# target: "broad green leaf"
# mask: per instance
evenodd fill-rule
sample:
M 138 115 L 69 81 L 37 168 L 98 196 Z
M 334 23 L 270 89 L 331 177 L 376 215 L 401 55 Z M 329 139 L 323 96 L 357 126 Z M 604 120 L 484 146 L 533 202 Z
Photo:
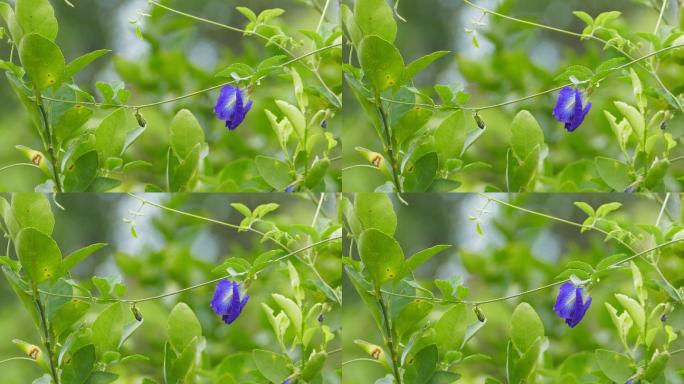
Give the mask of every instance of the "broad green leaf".
M 408 303 L 399 313 L 393 323 L 396 334 L 401 338 L 406 333 L 410 331 L 422 320 L 429 314 L 433 307 L 433 304 L 428 301 L 418 298 Z
M 15 8 L 18 22 L 25 34 L 35 33 L 50 41 L 55 41 L 58 31 L 58 23 L 54 14 L 54 10 L 49 0 L 17 0 Z
M 523 302 L 517 306 L 511 318 L 511 340 L 516 348 L 521 354 L 526 352 L 535 342 L 535 340 L 544 336 L 544 327 L 542 322 L 535 310 L 527 303 Z
M 22 229 L 31 227 L 49 236 L 52 235 L 55 221 L 50 204 L 46 196 L 40 193 L 18 193 L 12 195 L 11 207 L 12 223 L 16 223 L 17 227 L 7 222 L 11 233 L 15 236 Z
M 418 159 L 415 163 L 410 165 L 405 169 L 403 174 L 404 180 L 403 187 L 405 191 L 414 192 L 425 192 L 430 186 L 434 180 L 437 174 L 439 164 L 438 155 L 434 152 L 429 152 Z
M 374 228 L 390 236 L 394 235 L 397 225 L 397 219 L 392 202 L 387 194 L 379 193 L 358 193 L 355 195 L 354 208 L 354 212 L 361 225 L 362 229 L 367 229 Z
M 75 136 L 81 132 L 81 129 L 93 114 L 93 110 L 85 107 L 83 105 L 77 104 L 66 111 L 60 118 L 53 128 L 58 142 L 62 143 Z
M 264 377 L 272 383 L 277 384 L 283 383 L 291 374 L 292 369 L 290 361 L 287 356 L 269 351 L 256 349 L 252 353 L 255 362 L 258 370 Z
M 666 351 L 662 352 L 659 351 L 654 354 L 649 363 L 648 367 L 645 372 L 643 378 L 649 381 L 654 381 L 661 376 L 665 369 L 670 358 L 670 354 Z
M 613 159 L 602 157 L 597 157 L 595 160 L 595 165 L 600 177 L 609 187 L 618 192 L 623 192 L 632 182 L 628 165 Z
M 186 304 L 181 302 L 174 307 L 169 316 L 167 326 L 169 341 L 174 349 L 179 354 L 183 352 L 193 339 L 202 337 L 202 329 L 199 321 L 190 307 Z
M 123 149 L 125 143 L 127 130 L 126 125 L 126 117 L 124 109 L 118 109 L 102 120 L 100 124 L 96 129 L 94 134 L 95 138 L 95 144 L 100 161 L 104 162 L 111 157 L 119 157 Z
M 465 112 L 461 110 L 453 113 L 443 120 L 434 133 L 435 149 L 438 155 L 440 168 L 445 168 L 448 160 L 454 158 L 459 158 L 465 143 L 466 133 Z
M 404 68 L 404 61 L 398 49 L 389 42 L 375 35 L 365 36 L 359 47 L 359 61 L 366 77 L 374 89 L 376 96 L 386 89 L 394 86 L 401 80 Z
M 193 337 L 181 352 L 176 360 L 172 364 L 171 370 L 178 383 L 183 383 L 187 382 L 187 376 L 191 371 L 195 361 L 196 361 L 197 349 L 198 349 L 199 337 Z
M 397 144 L 401 146 L 409 144 L 411 139 L 419 132 L 422 127 L 426 125 L 434 113 L 430 109 L 421 107 L 414 107 L 402 115 L 399 121 L 392 127 L 393 138 Z
M 58 337 L 68 330 L 79 320 L 85 315 L 90 307 L 90 304 L 82 300 L 72 299 L 67 302 L 57 310 L 51 324 L 53 330 Z
M 261 176 L 271 187 L 280 192 L 284 191 L 294 181 L 290 173 L 290 169 L 289 165 L 282 161 L 274 158 L 263 156 L 257 156 L 255 161 L 257 166 L 258 171 Z
M 284 115 L 285 115 L 292 125 L 299 138 L 303 141 L 306 134 L 306 130 L 307 126 L 306 122 L 306 118 L 300 109 L 293 105 L 285 101 L 281 100 L 275 100 L 276 104 Z
M 371 228 L 363 231 L 359 237 L 358 242 L 358 250 L 361 258 L 376 287 L 388 281 L 394 280 L 403 272 L 404 266 L 404 254 L 399 244 L 395 239 L 376 229 Z
M 55 241 L 47 235 L 33 228 L 24 228 L 17 236 L 15 245 L 17 254 L 24 270 L 33 284 L 36 285 L 47 280 L 55 280 L 60 276 L 62 265 L 62 257 L 61 252 Z
M 59 48 L 56 44 L 42 36 L 35 33 L 31 33 L 24 36 L 19 46 L 19 55 L 23 66 L 28 76 L 38 90 L 44 90 L 58 85 L 64 80 L 65 62 L 64 56 Z
M 406 260 L 405 267 L 406 273 L 410 273 L 411 272 L 431 258 L 437 254 L 446 250 L 446 249 L 450 249 L 451 245 L 438 245 L 421 250 Z
M 521 110 L 515 117 L 512 123 L 511 130 L 511 147 L 515 156 L 520 163 L 526 160 L 530 154 L 534 152 L 536 147 L 544 145 L 544 135 L 543 131 L 532 114 L 525 110 Z
M 118 375 L 110 372 L 98 371 L 94 371 L 88 379 L 85 384 L 107 384 L 116 381 L 119 377 Z
M 317 187 L 323 188 L 325 186 L 321 184 L 324 180 L 327 172 L 330 166 L 330 159 L 321 159 L 316 161 L 313 165 L 309 170 L 304 181 L 304 185 L 309 189 L 313 189 Z
M 92 340 L 95 345 L 97 354 L 100 358 L 104 352 L 117 350 L 123 333 L 124 319 L 124 311 L 122 303 L 115 303 L 108 307 L 98 315 L 92 326 Z
M 361 30 L 364 36 L 372 35 L 376 35 L 390 42 L 394 42 L 397 34 L 397 27 L 393 12 L 386 0 L 356 0 L 354 10 L 355 19 L 359 29 Z
M 65 78 L 69 79 L 73 78 L 76 74 L 85 68 L 97 59 L 107 54 L 112 51 L 105 49 L 100 49 L 83 55 L 66 65 L 65 74 Z
M 173 169 L 173 172 L 169 180 L 169 187 L 171 191 L 175 192 L 192 189 L 192 181 L 194 181 L 197 173 L 201 155 L 201 145 L 197 144 L 187 156 L 184 160 L 180 161 Z
M 461 375 L 457 373 L 446 371 L 436 371 L 426 384 L 453 384 L 461 378 Z
M 64 271 L 69 271 L 95 252 L 108 245 L 104 243 L 95 243 L 77 250 L 65 257 L 62 264 Z
M 632 368 L 630 359 L 624 355 L 613 351 L 601 349 L 596 349 L 595 354 L 596 360 L 602 372 L 611 380 L 618 383 L 625 383 L 634 373 Z
M 534 190 L 534 185 L 538 173 L 539 165 L 539 160 L 541 148 L 538 146 L 533 149 L 519 166 L 515 168 L 512 178 L 509 182 L 509 191 L 512 192 Z
M 63 185 L 66 192 L 85 192 L 96 178 L 99 166 L 98 152 L 95 149 L 84 154 L 74 161 L 64 173 L 64 181 Z
M 193 150 L 196 145 L 202 146 L 205 142 L 205 134 L 200 124 L 192 113 L 186 109 L 182 109 L 175 116 L 171 123 L 170 136 L 171 147 L 180 160 L 186 159 Z
M 328 354 L 324 351 L 322 351 L 311 354 L 302 372 L 302 377 L 305 381 L 309 382 L 316 378 L 319 375 L 323 368 L 327 359 Z
M 0 2 L 0 15 L 4 20 L 8 27 L 11 36 L 14 42 L 19 42 L 23 36 L 23 31 L 18 21 L 14 11 L 8 3 L 4 2 Z
M 514 374 L 515 378 L 512 382 L 528 383 L 528 378 L 533 371 L 539 358 L 539 354 L 541 349 L 541 336 L 534 341 L 525 352 L 521 356 L 517 362 L 514 369 Z
M 96 362 L 96 356 L 95 347 L 93 344 L 89 344 L 79 349 L 73 356 L 72 356 L 62 364 L 61 369 L 62 367 L 61 381 L 65 383 L 76 384 L 83 384 L 90 376 Z
M 459 350 L 463 344 L 468 323 L 467 313 L 468 315 L 467 307 L 463 304 L 456 304 L 443 314 L 435 325 L 435 339 L 441 355 L 453 350 Z

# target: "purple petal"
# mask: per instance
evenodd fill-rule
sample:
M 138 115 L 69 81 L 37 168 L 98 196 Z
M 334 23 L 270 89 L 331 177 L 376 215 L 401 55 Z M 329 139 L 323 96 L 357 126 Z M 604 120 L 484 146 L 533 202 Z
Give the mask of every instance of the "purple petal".
M 237 96 L 240 92 L 239 88 L 235 87 L 231 85 L 225 85 L 221 90 L 214 111 L 217 117 L 221 120 L 230 120 L 233 114 L 237 100 Z
M 214 312 L 219 315 L 222 315 L 227 312 L 229 306 L 232 300 L 232 283 L 227 280 L 222 280 L 218 282 L 213 298 L 211 302 L 211 307 Z
M 574 112 L 575 108 L 576 95 L 574 90 L 570 87 L 564 87 L 560 92 L 556 105 L 553 111 L 553 116 L 560 122 L 565 123 L 569 121 L 572 116 Z
M 558 316 L 564 319 L 570 317 L 574 307 L 576 299 L 576 290 L 574 285 L 569 282 L 565 282 L 560 288 L 558 296 L 555 304 L 553 308 Z
M 223 313 L 222 320 L 227 324 L 231 324 L 240 314 L 242 309 L 240 301 L 239 292 L 239 287 L 237 282 L 233 282 L 233 294 L 231 299 L 231 303 L 226 313 Z

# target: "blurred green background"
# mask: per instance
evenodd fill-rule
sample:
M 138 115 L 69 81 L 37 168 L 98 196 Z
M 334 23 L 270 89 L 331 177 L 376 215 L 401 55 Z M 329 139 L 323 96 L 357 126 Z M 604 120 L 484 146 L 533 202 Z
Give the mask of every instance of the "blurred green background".
M 129 287 L 124 298 L 143 298 L 169 292 L 219 277 L 225 273 L 211 271 L 229 257 L 242 257 L 251 261 L 263 252 L 273 249 L 273 245 L 250 232 L 237 232 L 226 227 L 167 212 L 148 205 L 141 210 L 141 216 L 131 214 L 140 210 L 140 202 L 130 196 L 115 194 L 69 194 L 56 196 L 63 209 L 53 206 L 56 222 L 54 237 L 64 255 L 92 243 L 103 242 L 110 244 L 77 267 L 73 274 L 73 279 L 88 286 L 92 276 L 113 276 Z M 216 366 L 227 356 L 238 353 L 250 356 L 253 348 L 277 350 L 277 341 L 260 304 L 264 302 L 274 306 L 270 295 L 274 293 L 291 294 L 290 279 L 287 267 L 279 264 L 265 271 L 249 287 L 250 300 L 239 319 L 231 325 L 225 325 L 209 306 L 214 290 L 212 285 L 163 299 L 137 304 L 144 317 L 144 323 L 123 346 L 123 355 L 142 354 L 149 357 L 150 361 L 127 363 L 113 370 L 121 376 L 117 383 L 140 383 L 143 377 L 150 377 L 162 382 L 163 351 L 168 315 L 175 304 L 182 301 L 190 305 L 202 324 L 203 334 L 207 340 L 203 364 L 209 369 Z M 267 216 L 287 232 L 296 233 L 300 224 L 309 226 L 316 211 L 316 205 L 308 196 L 296 194 L 251 194 L 229 195 L 201 194 L 149 194 L 140 196 L 176 209 L 239 225 L 242 216 L 229 205 L 238 202 L 253 208 L 261 204 L 280 203 L 278 211 Z M 0 280 L 0 360 L 23 354 L 11 341 L 16 338 L 40 345 L 40 340 L 28 314 L 2 276 Z M 33 363 L 25 361 L 11 361 L 1 367 L 0 382 L 4 384 L 26 384 L 41 375 L 41 369 Z M 321 248 L 317 265 L 322 276 L 334 286 L 338 286 L 341 278 L 339 258 Z M 323 229 L 336 217 L 336 202 L 330 193 L 323 204 L 318 223 Z M 324 319 L 334 332 L 340 329 L 340 313 L 336 308 Z M 337 370 L 341 362 L 339 353 L 330 355 L 327 364 L 329 375 Z M 93 305 L 84 320 L 90 324 L 106 305 Z M 303 283 L 312 278 L 313 274 L 296 263 Z M 134 219 L 138 237 L 134 238 L 125 219 Z M 336 349 L 341 337 L 337 333 L 330 350 Z M 326 382 L 338 383 L 333 374 Z M 126 311 L 131 317 L 125 321 L 133 321 L 133 313 Z M 0 249 L 6 249 L 3 239 Z
M 437 61 L 418 76 L 414 85 L 441 103 L 432 88 L 435 84 L 443 84 L 472 95 L 466 105 L 476 107 L 495 104 L 537 93 L 561 85 L 552 80 L 571 65 L 583 65 L 593 69 L 603 61 L 618 56 L 612 49 L 604 50 L 600 43 L 546 30 L 531 27 L 490 15 L 484 17 L 478 31 L 479 48 L 475 48 L 465 28 L 472 29 L 483 13 L 468 6 L 462 0 L 404 0 L 399 3 L 398 11 L 408 22 L 398 21 L 398 35 L 395 43 L 407 63 L 434 51 L 447 50 L 453 52 Z M 480 161 L 491 164 L 491 168 L 475 167 L 455 177 L 464 184 L 459 190 L 464 192 L 483 191 L 488 184 L 499 190 L 505 190 L 506 151 L 509 143 L 510 125 L 516 113 L 523 109 L 529 110 L 542 126 L 549 149 L 548 177 L 556 177 L 569 163 L 580 160 L 591 160 L 597 156 L 620 158 L 620 149 L 602 110 L 606 109 L 619 116 L 612 101 L 619 100 L 635 104 L 629 77 L 614 75 L 595 90 L 590 100 L 594 106 L 581 127 L 570 135 L 551 115 L 558 93 L 554 93 L 504 107 L 480 112 L 488 130 L 463 158 L 467 163 Z M 518 18 L 581 33 L 585 24 L 571 12 L 581 10 L 595 16 L 601 12 L 617 10 L 623 13 L 618 29 L 626 36 L 643 43 L 635 34 L 639 32 L 652 32 L 658 16 L 657 10 L 629 0 L 590 1 L 586 0 L 477 0 L 472 3 Z M 354 149 L 359 145 L 382 153 L 381 141 L 375 138 L 374 130 L 351 92 L 345 91 L 344 134 L 344 167 L 368 163 Z M 344 191 L 372 191 L 386 181 L 381 173 L 369 168 L 355 168 L 343 171 Z M 681 92 L 684 87 L 683 68 L 669 60 L 659 68 L 659 74 L 670 89 Z M 684 130 L 684 116 L 679 115 L 669 124 L 668 130 L 680 144 L 675 153 L 682 154 Z M 668 190 L 682 190 L 681 178 L 684 174 L 684 166 L 680 163 L 672 166 L 674 177 L 668 180 Z M 665 22 L 675 25 L 679 24 L 677 10 L 673 0 L 665 13 Z M 651 76 L 639 70 L 645 89 L 657 85 Z M 428 126 L 436 127 L 446 113 L 435 114 Z M 664 103 L 649 99 L 649 107 L 664 108 Z M 468 129 L 475 129 L 476 122 L 467 114 Z M 646 54 L 652 47 L 645 42 L 641 51 Z M 342 0 L 352 6 L 354 0 Z
M 395 236 L 407 257 L 420 250 L 439 244 L 453 244 L 452 248 L 437 255 L 417 270 L 416 280 L 423 286 L 438 293 L 431 280 L 462 276 L 469 291 L 467 300 L 482 300 L 506 296 L 547 284 L 563 271 L 567 261 L 578 260 L 594 265 L 601 259 L 625 251 L 614 241 L 605 241 L 600 233 L 590 231 L 580 234 L 579 228 L 502 206 L 492 201 L 486 205 L 484 214 L 479 214 L 488 199 L 476 194 L 405 194 L 408 206 L 393 200 L 399 223 Z M 627 268 L 606 277 L 590 291 L 593 301 L 583 321 L 572 330 L 552 311 L 558 287 L 506 301 L 483 305 L 481 309 L 488 322 L 464 348 L 465 355 L 480 353 L 492 356 L 491 360 L 475 359 L 456 367 L 455 372 L 462 374 L 464 383 L 481 384 L 489 374 L 505 383 L 506 377 L 506 345 L 509 336 L 510 318 L 516 306 L 523 301 L 530 303 L 542 318 L 550 342 L 543 367 L 553 369 L 574 353 L 593 360 L 593 349 L 602 348 L 623 351 L 605 304 L 609 302 L 618 309 L 613 293 L 619 292 L 635 296 L 631 273 Z M 624 206 L 610 217 L 628 229 L 639 232 L 639 225 L 655 223 L 663 196 L 612 194 L 535 194 L 513 195 L 493 194 L 497 198 L 533 210 L 581 223 L 587 216 L 572 204 L 576 201 L 584 201 L 594 207 L 613 201 L 621 202 Z M 356 338 L 384 346 L 382 336 L 370 314 L 349 281 L 345 277 L 343 322 L 344 362 L 369 356 L 353 342 Z M 368 361 L 356 361 L 343 366 L 344 384 L 368 383 L 370 378 L 381 378 L 386 371 L 379 365 Z M 684 284 L 684 257 L 668 251 L 661 256 L 660 267 L 675 286 Z M 674 221 L 681 223 L 682 199 L 672 194 L 669 207 L 672 217 L 664 216 L 661 226 L 667 229 Z M 684 325 L 684 310 L 679 306 L 667 321 L 675 329 L 682 329 Z M 684 354 L 670 360 L 669 367 L 681 370 L 684 366 Z M 639 262 L 646 283 L 656 273 L 643 262 Z M 433 324 L 447 307 L 436 305 L 428 320 Z M 653 247 L 649 235 L 635 248 L 642 250 Z M 679 384 L 684 382 L 682 377 L 669 372 L 668 383 Z M 477 233 L 476 222 L 469 217 L 480 217 L 483 235 Z M 679 339 L 672 345 L 673 350 L 684 347 L 681 331 Z M 657 303 L 666 299 L 651 293 L 650 299 Z M 469 311 L 469 323 L 477 321 L 474 313 Z
M 72 0 L 73 9 L 62 0 L 51 0 L 59 23 L 59 34 L 56 41 L 68 62 L 92 50 L 111 49 L 111 53 L 97 60 L 75 78 L 78 84 L 101 100 L 95 84 L 100 81 L 124 81 L 132 94 L 128 104 L 136 105 L 168 99 L 221 83 L 213 75 L 233 63 L 240 62 L 256 67 L 261 61 L 283 52 L 272 46 L 265 48 L 262 40 L 189 19 L 152 6 L 145 0 Z M 163 185 L 169 139 L 168 131 L 171 120 L 177 111 L 187 107 L 193 112 L 204 128 L 210 148 L 209 160 L 216 173 L 232 161 L 263 155 L 282 157 L 281 150 L 264 110 L 278 111 L 274 99 L 295 100 L 291 79 L 275 74 L 263 81 L 253 94 L 254 105 L 245 122 L 233 133 L 212 114 L 218 91 L 143 110 L 149 128 L 127 153 L 126 160 L 144 160 L 152 163 L 151 167 L 129 171 L 120 190 L 143 191 L 145 182 Z M 232 26 L 244 27 L 249 21 L 234 8 L 244 5 L 258 12 L 271 8 L 282 8 L 287 11 L 275 23 L 297 39 L 305 39 L 300 30 L 315 30 L 321 14 L 303 0 L 203 0 L 199 1 L 163 0 L 163 4 L 187 13 Z M 18 144 L 41 149 L 40 139 L 3 75 L 0 84 L 0 166 L 27 161 L 14 147 Z M 0 191 L 32 191 L 45 177 L 37 170 L 20 166 L 0 173 Z M 340 84 L 341 72 L 336 64 L 321 66 L 321 74 L 328 84 Z M 331 176 L 327 190 L 339 190 L 339 162 L 333 162 Z M 97 111 L 86 127 L 95 127 L 111 110 Z M 329 120 L 328 129 L 338 138 L 341 128 L 341 118 Z M 8 60 L 10 53 L 8 42 L 0 42 L 0 58 Z M 310 77 L 301 66 L 294 66 L 309 85 Z M 337 6 L 329 8 L 329 20 L 337 20 Z M 297 53 L 310 52 L 310 43 L 296 48 Z M 136 36 L 138 26 L 144 31 L 145 42 Z M 129 112 L 129 126 L 136 127 L 133 112 Z

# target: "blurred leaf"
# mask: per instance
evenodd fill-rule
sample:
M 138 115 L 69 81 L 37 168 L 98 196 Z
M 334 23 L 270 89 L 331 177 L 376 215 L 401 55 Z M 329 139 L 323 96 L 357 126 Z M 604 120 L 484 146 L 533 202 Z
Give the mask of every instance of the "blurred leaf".
M 403 252 L 399 244 L 393 238 L 378 230 L 372 228 L 363 231 L 359 237 L 358 242 L 358 250 L 365 267 L 372 279 L 375 286 L 377 287 L 386 282 L 396 279 L 404 271 L 404 257 Z
M 375 35 L 387 41 L 392 42 L 395 40 L 397 33 L 397 26 L 394 18 L 394 14 L 391 8 L 385 0 L 356 0 L 354 8 L 354 14 L 356 23 L 364 36 Z
M 535 310 L 527 303 L 523 302 L 517 306 L 511 318 L 511 340 L 518 351 L 522 354 L 529 350 L 538 338 L 544 337 L 544 327 L 542 322 Z
M 375 94 L 377 95 L 386 89 L 394 86 L 401 81 L 404 68 L 404 61 L 398 49 L 389 42 L 375 35 L 366 36 L 360 43 L 359 52 L 359 61 L 366 77 L 374 89 Z M 386 0 L 378 0 L 383 2 Z
M 258 370 L 262 375 L 272 383 L 279 384 L 283 383 L 291 374 L 290 360 L 284 355 L 265 350 L 255 349 L 252 353 Z
M 19 48 L 19 55 L 23 66 L 28 76 L 38 90 L 45 90 L 51 87 L 59 85 L 64 80 L 65 60 L 63 55 L 59 47 L 49 40 L 42 36 L 35 33 L 28 33 L 21 41 Z
M 181 354 L 195 338 L 200 338 L 202 335 L 202 328 L 197 318 L 192 310 L 187 304 L 180 302 L 174 307 L 169 316 L 167 325 L 169 341 L 171 345 L 177 353 Z

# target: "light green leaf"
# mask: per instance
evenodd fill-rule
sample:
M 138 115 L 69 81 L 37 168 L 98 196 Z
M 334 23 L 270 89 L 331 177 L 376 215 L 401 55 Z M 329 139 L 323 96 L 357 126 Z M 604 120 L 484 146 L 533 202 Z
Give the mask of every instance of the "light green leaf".
M 634 322 L 635 325 L 641 334 L 643 335 L 645 322 L 645 315 L 644 308 L 635 300 L 625 295 L 621 294 L 615 294 L 615 296 L 620 303 L 630 316 Z
M 115 303 L 108 307 L 102 312 L 98 316 L 92 326 L 92 339 L 99 357 L 106 351 L 116 351 L 123 333 L 124 319 L 124 311 L 122 303 Z
M 408 82 L 412 80 L 415 76 L 426 68 L 435 61 L 451 52 L 447 51 L 437 51 L 424 56 L 412 62 L 405 67 L 400 85 Z
M 542 322 L 535 310 L 527 302 L 522 302 L 516 308 L 511 319 L 511 340 L 520 354 L 525 353 L 535 342 L 539 338 L 544 337 L 544 327 Z
M 296 132 L 300 138 L 300 140 L 304 140 L 307 125 L 305 116 L 297 107 L 285 101 L 281 100 L 274 101 L 281 111 L 285 115 L 292 125 Z
M 257 156 L 255 161 L 257 166 L 258 171 L 262 178 L 272 187 L 277 191 L 284 191 L 294 181 L 290 173 L 290 166 L 284 162 L 274 158 L 263 156 Z
M 519 162 L 525 161 L 532 152 L 534 152 L 536 147 L 544 145 L 544 135 L 543 131 L 534 117 L 531 113 L 525 110 L 521 110 L 515 117 L 512 123 L 511 132 L 511 147 L 515 156 Z
M 105 49 L 100 49 L 83 55 L 66 65 L 65 74 L 65 78 L 69 79 L 73 78 L 76 74 L 85 68 L 97 59 L 107 54 L 112 51 Z
M 202 329 L 199 321 L 190 307 L 186 304 L 181 302 L 174 307 L 169 316 L 167 326 L 169 341 L 171 345 L 177 353 L 181 354 L 192 341 L 193 339 L 202 337 Z
M 451 245 L 438 245 L 421 250 L 406 260 L 405 267 L 405 273 L 410 273 L 424 263 L 437 254 L 446 250 L 446 249 L 450 249 Z
M 459 350 L 463 344 L 468 323 L 467 314 L 467 307 L 463 304 L 456 304 L 443 314 L 435 325 L 435 339 L 441 355 L 452 350 Z
M 16 236 L 21 229 L 31 227 L 51 237 L 55 223 L 51 206 L 46 196 L 40 193 L 18 193 L 12 195 L 11 206 L 11 219 L 6 216 L 6 221 L 12 235 Z
M 375 193 L 358 193 L 355 195 L 354 208 L 354 214 L 361 224 L 362 229 L 367 229 L 374 228 L 390 236 L 394 235 L 397 224 L 397 219 L 392 202 L 387 194 Z
M 401 81 L 404 68 L 404 61 L 398 49 L 389 42 L 375 35 L 371 35 L 366 37 L 360 42 L 359 53 L 359 57 L 360 63 L 366 77 L 374 89 L 374 93 L 378 94 L 386 89 L 394 86 Z
M 19 55 L 23 66 L 28 76 L 38 90 L 44 90 L 60 84 L 64 80 L 65 62 L 64 56 L 59 48 L 55 43 L 36 33 L 31 33 L 24 36 L 19 46 Z
M 17 236 L 15 245 L 17 254 L 24 270 L 33 284 L 36 285 L 47 280 L 55 280 L 61 275 L 62 267 L 62 257 L 61 252 L 55 241 L 44 233 L 32 228 L 24 228 Z
M 302 314 L 301 310 L 297 304 L 292 300 L 282 295 L 278 294 L 272 294 L 272 296 L 276 302 L 283 310 L 286 314 L 290 320 L 290 322 L 297 334 L 301 334 L 302 326 Z
M 356 23 L 364 36 L 372 35 L 376 35 L 390 42 L 394 42 L 397 34 L 397 27 L 393 12 L 386 0 L 356 0 L 354 10 Z
M 264 350 L 255 349 L 252 353 L 258 370 L 266 379 L 275 384 L 281 384 L 290 376 L 292 368 L 289 358 L 284 355 Z
M 205 134 L 200 124 L 192 113 L 186 109 L 181 109 L 175 116 L 171 123 L 170 136 L 171 147 L 176 155 L 180 160 L 186 159 L 193 150 L 196 145 L 203 145 L 205 142 Z
M 64 271 L 69 271 L 84 260 L 95 252 L 108 245 L 104 243 L 96 243 L 80 249 L 72 253 L 65 257 L 62 264 Z
M 358 242 L 358 250 L 361 258 L 376 287 L 379 287 L 382 283 L 393 280 L 402 274 L 404 267 L 404 254 L 399 244 L 395 239 L 376 229 L 371 228 L 363 231 L 359 237 Z
M 599 175 L 606 184 L 615 191 L 622 192 L 633 182 L 632 178 L 630 175 L 628 165 L 613 159 L 602 157 L 597 157 L 595 160 L 595 165 Z
M 418 159 L 415 163 L 406 168 L 403 173 L 404 181 L 403 186 L 405 191 L 414 192 L 425 192 L 431 186 L 437 174 L 439 164 L 438 155 L 434 152 L 429 152 Z
M 466 134 L 465 112 L 461 110 L 453 113 L 443 120 L 434 133 L 435 149 L 438 155 L 440 168 L 445 168 L 448 160 L 454 158 L 459 158 L 465 143 Z
M 631 360 L 626 356 L 613 351 L 601 349 L 597 349 L 595 352 L 595 356 L 600 369 L 612 381 L 619 383 L 625 383 L 634 373 L 631 367 Z
M 95 138 L 95 144 L 100 161 L 104 162 L 111 157 L 119 157 L 124 147 L 127 131 L 125 110 L 121 108 L 116 110 L 102 120 L 100 124 L 96 129 L 94 134 Z
M 17 0 L 15 8 L 18 22 L 25 34 L 35 33 L 45 38 L 50 41 L 54 41 L 58 33 L 58 23 L 54 14 L 54 10 L 49 1 L 50 0 Z
M 616 101 L 614 104 L 627 120 L 639 139 L 643 140 L 645 133 L 645 121 L 643 115 L 634 107 L 630 105 L 620 101 Z

